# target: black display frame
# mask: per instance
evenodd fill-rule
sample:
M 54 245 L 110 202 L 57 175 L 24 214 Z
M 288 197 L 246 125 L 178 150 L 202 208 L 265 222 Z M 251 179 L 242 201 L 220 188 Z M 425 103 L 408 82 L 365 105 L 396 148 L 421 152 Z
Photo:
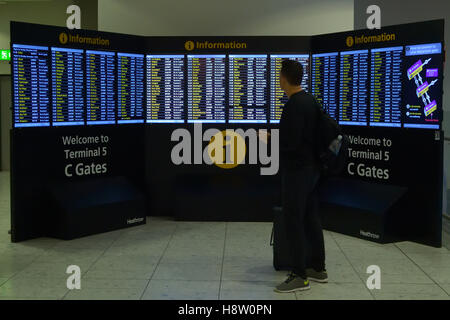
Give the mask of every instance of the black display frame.
M 147 215 L 170 214 L 181 220 L 257 221 L 271 221 L 273 217 L 272 207 L 279 199 L 279 176 L 259 177 L 259 166 L 243 165 L 233 170 L 225 171 L 214 166 L 201 165 L 195 166 L 174 166 L 168 158 L 173 144 L 170 140 L 170 134 L 176 128 L 184 128 L 192 133 L 193 127 L 187 120 L 187 89 L 185 93 L 184 124 L 147 124 L 147 87 L 145 83 L 145 106 L 144 125 L 85 126 L 91 130 L 101 127 L 112 129 L 133 127 L 128 134 L 142 134 L 142 163 L 129 172 L 124 168 L 122 174 L 129 175 L 147 196 Z M 204 129 L 215 128 L 222 130 L 229 128 L 278 129 L 278 125 L 270 123 L 270 99 L 271 73 L 270 58 L 271 54 L 309 54 L 310 73 L 309 84 L 311 89 L 312 73 L 312 55 L 316 53 L 339 52 L 349 50 L 346 40 L 350 37 L 375 36 L 388 32 L 396 33 L 396 39 L 387 43 L 379 42 L 376 47 L 406 46 L 410 44 L 433 43 L 440 42 L 444 51 L 444 20 L 386 27 L 381 30 L 361 30 L 314 36 L 266 36 L 172 37 L 144 37 L 84 30 L 68 31 L 66 28 L 11 22 L 11 42 L 36 45 L 46 43 L 49 48 L 62 45 L 57 41 L 60 33 L 75 33 L 83 36 L 108 38 L 115 52 L 144 53 L 146 69 L 148 54 L 184 54 L 184 67 L 188 67 L 187 54 L 226 54 L 226 68 L 228 68 L 228 54 L 267 53 L 269 95 L 267 124 L 234 124 L 227 121 L 223 124 L 203 124 Z M 397 229 L 393 232 L 403 238 L 435 246 L 441 246 L 442 187 L 443 157 L 443 130 L 399 128 L 352 127 L 342 126 L 347 134 L 367 136 L 392 137 L 399 146 L 396 152 L 397 159 L 388 165 L 395 177 L 391 180 L 382 183 L 400 185 L 415 191 L 402 199 L 395 220 L 388 223 L 407 226 L 405 231 Z M 23 228 L 24 221 L 33 221 L 29 214 L 17 211 L 16 203 L 30 200 L 20 196 L 25 179 L 17 175 L 14 164 L 22 158 L 22 150 L 17 150 L 18 136 L 31 135 L 39 131 L 62 131 L 51 126 L 33 130 L 26 128 L 13 128 L 11 138 L 11 205 L 13 242 L 44 235 L 41 223 L 17 236 L 18 229 Z M 202 205 L 206 198 L 199 190 L 190 195 L 193 204 L 184 210 L 178 210 L 177 196 L 172 192 L 184 181 L 188 187 L 193 175 L 210 182 L 215 179 L 217 185 L 226 185 L 227 181 L 217 182 L 217 179 L 228 179 L 239 195 L 234 195 L 234 211 L 217 209 L 212 211 Z M 404 153 L 416 156 L 423 160 L 417 151 L 405 149 L 404 144 L 413 139 L 418 145 L 423 147 L 431 157 L 435 169 L 429 180 L 421 173 L 416 175 L 425 180 L 426 194 L 431 199 L 415 210 L 413 200 L 421 191 L 413 180 L 402 171 L 402 158 L 399 154 Z M 222 50 L 212 48 L 187 50 L 185 46 L 186 41 L 224 43 L 233 41 L 246 43 L 246 48 Z M 246 212 L 236 213 L 239 208 L 247 208 L 248 194 L 254 192 L 251 182 L 258 181 L 258 187 L 267 187 L 267 195 Z M 370 177 L 355 177 L 344 173 L 343 178 L 381 184 Z M 75 43 L 70 48 L 103 49 L 97 46 Z M 366 48 L 370 50 L 374 46 L 352 44 L 352 50 Z M 74 132 L 84 129 L 78 126 L 73 126 Z M 22 221 L 22 225 L 15 225 L 16 218 Z M 45 162 L 50 163 L 55 159 L 47 158 Z M 189 81 L 185 73 L 185 87 Z M 136 178 L 140 172 L 142 179 Z M 370 67 L 370 54 L 369 50 L 369 71 Z M 425 207 L 427 214 L 422 213 Z

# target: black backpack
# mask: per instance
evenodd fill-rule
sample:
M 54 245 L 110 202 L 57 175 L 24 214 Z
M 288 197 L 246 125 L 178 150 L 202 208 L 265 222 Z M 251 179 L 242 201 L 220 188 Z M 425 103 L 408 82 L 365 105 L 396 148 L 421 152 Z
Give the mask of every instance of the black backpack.
M 320 166 L 324 174 L 329 175 L 338 175 L 344 171 L 348 160 L 348 150 L 350 143 L 348 136 L 344 134 L 342 130 L 335 120 L 326 113 L 318 102 L 316 101 L 318 109 L 318 115 L 316 140 L 316 151 Z

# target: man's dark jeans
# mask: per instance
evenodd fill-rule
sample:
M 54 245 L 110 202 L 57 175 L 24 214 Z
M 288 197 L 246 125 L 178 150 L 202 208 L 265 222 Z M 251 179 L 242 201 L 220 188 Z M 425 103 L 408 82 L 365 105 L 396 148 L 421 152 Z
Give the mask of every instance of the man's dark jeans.
M 320 174 L 319 170 L 314 167 L 306 167 L 296 170 L 283 170 L 282 175 L 282 203 L 286 224 L 286 232 L 293 263 L 293 272 L 306 279 L 306 268 L 313 268 L 317 271 L 321 271 L 325 270 L 325 253 L 323 233 L 320 218 L 318 205 L 318 194 L 317 187 Z

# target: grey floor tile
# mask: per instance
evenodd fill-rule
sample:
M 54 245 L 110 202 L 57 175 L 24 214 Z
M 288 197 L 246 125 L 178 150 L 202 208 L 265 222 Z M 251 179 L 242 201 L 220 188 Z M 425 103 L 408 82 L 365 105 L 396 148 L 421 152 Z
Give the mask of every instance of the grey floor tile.
M 15 254 L 8 254 L 10 253 L 4 254 L 0 253 L 0 278 L 8 278 L 17 273 L 21 271 L 30 265 L 36 258 L 35 256 L 21 255 Z
M 219 281 L 193 281 L 171 280 L 160 280 L 152 279 L 149 284 L 142 298 L 146 300 L 217 300 L 218 298 L 220 283 Z
M 117 241 L 121 242 L 126 241 L 137 241 L 141 240 L 146 241 L 156 241 L 154 242 L 162 241 L 169 241 L 172 235 L 176 228 L 176 225 L 172 224 L 173 225 L 154 225 L 150 226 L 146 225 L 138 226 L 134 228 L 126 229 L 120 236 Z
M 362 283 L 362 280 L 360 276 L 347 261 L 339 264 L 328 263 L 326 267 L 327 268 L 328 278 L 330 283 Z
M 121 231 L 113 231 L 115 232 L 110 232 L 102 234 L 90 236 L 72 240 L 63 241 L 56 244 L 54 248 L 70 248 L 91 249 L 102 249 L 102 250 L 106 249 L 113 244 L 116 239 L 121 235 Z
M 121 256 L 132 255 L 144 255 L 159 256 L 163 254 L 166 249 L 168 242 L 159 242 L 161 241 L 156 242 L 140 241 L 139 242 L 135 241 L 130 241 L 122 242 L 116 241 L 114 244 L 104 251 L 104 255 L 117 255 Z
M 144 290 L 148 283 L 149 279 L 126 279 L 96 278 L 82 277 L 81 282 L 81 288 L 84 289 L 140 289 Z
M 449 296 L 450 298 L 450 283 L 448 284 L 440 284 L 440 285 L 446 292 Z
M 271 263 L 262 263 L 257 260 L 252 261 L 254 262 L 246 262 L 241 261 L 227 262 L 223 263 L 222 280 L 226 281 L 230 280 L 241 281 L 272 281 L 281 282 L 286 279 L 287 272 L 283 271 L 276 271 Z
M 60 300 L 63 298 L 54 296 L 52 297 L 23 297 L 13 296 L 15 297 L 10 296 L 6 296 L 4 297 L 0 296 L 0 300 L 15 301 L 15 300 L 19 301 L 24 300 Z
M 0 297 L 9 298 L 7 297 L 34 298 L 48 298 L 61 299 L 65 294 L 68 290 L 65 283 L 62 279 L 58 285 L 53 281 L 49 281 L 45 279 L 37 278 L 20 278 L 18 279 L 11 279 L 7 281 L 7 282 L 0 286 Z
M 440 284 L 450 284 L 450 266 L 443 267 L 439 266 L 440 267 L 430 266 L 423 266 L 422 268 L 426 274 L 436 282 Z
M 398 260 L 405 260 L 406 256 L 397 247 L 393 246 L 385 246 L 387 247 L 379 246 L 363 246 L 365 245 L 357 246 L 344 246 L 340 245 L 341 249 L 348 259 L 352 262 L 356 260 L 366 259 L 370 259 L 374 261 L 378 261 L 389 260 L 393 261 Z
M 140 299 L 144 289 L 138 288 L 84 288 L 86 289 L 81 288 L 80 290 L 70 290 L 64 298 L 66 300 L 136 300 Z
M 175 231 L 173 235 L 174 239 L 184 239 L 193 241 L 198 240 L 222 240 L 225 238 L 226 222 L 179 222 Z
M 217 264 L 222 262 L 223 254 L 224 240 L 198 241 L 193 242 L 173 240 L 171 241 L 162 258 L 161 263 L 192 263 Z
M 216 281 L 220 280 L 221 268 L 221 264 L 197 264 L 185 263 L 181 264 L 165 263 L 160 263 L 157 268 L 152 278 L 152 279 L 163 280 L 207 280 Z
M 91 264 L 102 255 L 104 250 L 98 249 L 75 248 L 73 247 L 58 247 L 47 250 L 34 261 L 38 262 L 57 263 L 62 263 L 80 265 L 80 264 L 87 265 Z
M 241 281 L 222 281 L 221 285 L 220 294 L 220 300 L 295 300 L 296 298 L 295 293 L 283 293 L 283 294 L 274 292 L 274 288 L 280 283 L 275 281 L 269 282 Z
M 37 262 L 33 262 L 15 275 L 16 276 L 26 278 L 63 278 L 67 279 L 70 275 L 66 273 L 69 264 L 65 263 L 59 263 Z M 82 263 L 78 265 L 81 269 L 81 273 L 84 274 L 89 268 L 91 264 L 84 264 Z
M 19 243 L 13 243 L 7 242 L 9 243 L 0 243 L 0 253 L 3 254 L 25 254 L 31 256 L 37 256 L 43 254 L 48 247 L 34 246 L 34 245 Z
M 399 248 L 406 254 L 412 254 L 429 253 L 427 254 L 436 253 L 450 253 L 450 251 L 446 248 L 445 247 L 437 248 L 416 243 L 412 242 L 400 242 L 395 244 L 398 248 Z
M 409 258 L 421 267 L 433 266 L 436 267 L 450 267 L 450 253 L 432 253 L 423 252 L 419 253 L 413 253 L 407 254 Z
M 229 241 L 227 236 L 227 241 L 225 245 L 225 252 L 224 250 L 225 257 L 238 257 L 236 258 L 245 257 L 256 257 L 269 258 L 273 257 L 273 248 L 268 243 L 263 243 L 259 241 L 241 241 L 243 242 L 235 241 Z
M 52 288 L 67 289 L 67 278 L 62 278 L 40 277 L 33 278 L 25 277 L 18 275 L 11 277 L 6 283 L 4 283 L 5 287 L 16 288 L 14 287 L 20 288 L 24 288 L 28 287 L 35 288 Z
M 150 265 L 145 265 L 145 267 L 138 267 L 131 265 L 123 265 L 125 264 L 117 265 L 111 269 L 103 264 L 94 266 L 88 270 L 85 276 L 86 279 L 124 279 L 145 280 L 149 280 L 154 273 L 156 266 L 155 264 Z
M 307 291 L 301 292 L 297 292 L 296 295 L 298 300 L 373 300 L 373 297 L 363 283 L 334 283 L 320 284 L 311 282 L 311 289 Z
M 381 289 L 371 291 L 377 300 L 439 300 L 443 299 L 448 301 L 450 298 L 446 292 L 436 284 L 382 284 Z

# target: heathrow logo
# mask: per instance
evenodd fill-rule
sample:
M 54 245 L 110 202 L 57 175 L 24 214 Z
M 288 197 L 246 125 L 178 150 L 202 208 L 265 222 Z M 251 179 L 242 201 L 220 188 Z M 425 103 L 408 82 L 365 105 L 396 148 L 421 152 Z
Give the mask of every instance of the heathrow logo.
M 203 132 L 202 125 L 197 122 L 194 126 L 194 138 L 188 129 L 180 128 L 173 131 L 171 137 L 171 141 L 178 142 L 172 149 L 171 154 L 172 163 L 176 165 L 197 165 L 201 164 L 214 165 L 222 169 L 232 169 L 237 167 L 246 163 L 248 158 L 248 165 L 261 165 L 260 172 L 261 175 L 274 175 L 278 173 L 279 165 L 279 129 L 270 129 L 271 143 L 266 143 L 260 139 L 255 129 L 248 129 L 245 131 L 242 129 L 231 129 L 221 130 L 214 128 L 208 129 Z M 267 129 L 262 129 L 263 134 L 267 134 Z M 206 141 L 207 145 L 203 146 Z

